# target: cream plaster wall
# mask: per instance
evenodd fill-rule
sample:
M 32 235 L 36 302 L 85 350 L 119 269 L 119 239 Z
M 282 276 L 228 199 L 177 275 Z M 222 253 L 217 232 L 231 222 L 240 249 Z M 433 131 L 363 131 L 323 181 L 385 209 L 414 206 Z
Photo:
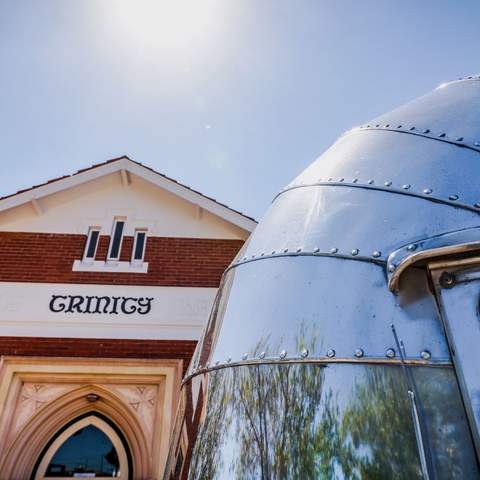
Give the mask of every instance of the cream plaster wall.
M 35 207 L 31 202 L 0 212 L 0 231 L 17 231 L 87 234 L 89 226 L 101 226 L 101 233 L 107 235 L 111 233 L 113 217 L 118 216 L 127 216 L 126 235 L 132 235 L 136 227 L 149 227 L 149 235 L 175 237 L 233 239 L 246 239 L 249 233 L 219 217 L 129 172 L 128 173 L 129 184 L 122 183 L 121 172 L 117 171 L 101 177 L 94 179 L 59 192 L 37 199 Z

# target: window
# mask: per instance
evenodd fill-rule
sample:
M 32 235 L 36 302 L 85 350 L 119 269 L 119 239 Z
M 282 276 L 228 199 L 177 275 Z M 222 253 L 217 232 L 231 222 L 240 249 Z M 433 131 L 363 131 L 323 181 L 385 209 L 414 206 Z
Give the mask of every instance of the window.
M 99 238 L 100 230 L 98 227 L 91 227 L 88 234 L 84 252 L 83 261 L 86 262 L 93 262 L 95 258 Z
M 108 258 L 110 260 L 118 260 L 120 256 L 121 247 L 123 236 L 123 232 L 125 224 L 125 219 L 116 219 L 114 222 L 109 249 Z
M 59 433 L 43 455 L 34 476 L 35 480 L 47 480 L 51 478 L 64 479 L 76 477 L 86 477 L 90 478 L 126 480 L 130 478 L 127 452 L 124 441 L 110 424 L 95 414 L 88 414 L 82 418 L 73 422 L 69 427 Z
M 143 263 L 145 252 L 147 233 L 147 231 L 143 230 L 136 230 L 135 233 L 133 248 L 132 253 L 132 263 L 139 264 Z

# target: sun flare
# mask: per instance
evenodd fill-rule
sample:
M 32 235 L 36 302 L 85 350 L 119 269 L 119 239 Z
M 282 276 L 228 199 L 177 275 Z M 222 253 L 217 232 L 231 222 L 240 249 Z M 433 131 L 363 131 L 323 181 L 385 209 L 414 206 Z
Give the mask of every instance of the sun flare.
M 166 50 L 172 53 L 180 53 L 196 50 L 209 41 L 219 26 L 219 20 L 216 16 L 217 9 L 212 0 L 115 0 L 109 4 L 108 16 L 109 20 L 125 41 L 130 42 L 135 46 L 144 49 Z

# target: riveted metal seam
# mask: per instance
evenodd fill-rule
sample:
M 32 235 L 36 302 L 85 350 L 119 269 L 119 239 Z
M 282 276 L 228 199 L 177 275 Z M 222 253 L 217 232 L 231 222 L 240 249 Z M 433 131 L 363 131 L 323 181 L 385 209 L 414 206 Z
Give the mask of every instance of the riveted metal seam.
M 314 364 L 326 367 L 330 364 L 349 364 L 386 365 L 401 366 L 403 362 L 399 359 L 371 358 L 366 357 L 356 358 L 345 358 L 337 357 L 333 358 L 325 357 L 316 357 L 318 358 L 301 359 L 303 358 L 288 359 L 274 358 L 270 359 L 252 360 L 225 363 L 205 368 L 199 368 L 185 377 L 182 382 L 182 385 L 188 382 L 194 377 L 206 373 L 232 367 L 268 365 Z M 453 368 L 453 364 L 449 361 L 439 360 L 425 360 L 405 359 L 404 363 L 410 366 L 419 367 L 442 368 Z
M 359 132 L 376 130 L 377 131 L 386 131 L 417 136 L 428 139 L 453 145 L 462 148 L 467 148 L 480 154 L 480 147 L 476 147 L 464 142 L 461 136 L 458 141 L 445 137 L 438 137 L 444 132 L 439 132 L 435 134 L 429 129 L 427 127 L 428 132 L 423 132 L 420 130 L 405 129 L 408 127 L 396 128 L 392 127 L 370 126 L 366 125 L 364 126 L 357 127 L 345 133 L 344 136 L 347 136 Z
M 479 214 L 480 210 L 473 206 L 459 202 L 441 199 L 425 193 L 417 193 L 408 189 L 393 188 L 376 185 L 372 183 L 363 184 L 356 182 L 355 183 L 349 182 L 325 181 L 306 184 L 293 185 L 284 189 L 277 194 L 272 201 L 272 203 L 281 195 L 289 191 L 300 188 L 309 187 L 348 187 L 379 191 L 413 197 L 439 204 L 447 205 L 456 208 L 464 209 Z
M 228 266 L 223 274 L 225 274 L 232 269 L 239 266 L 257 261 L 275 258 L 288 257 L 307 257 L 330 258 L 344 260 L 348 260 L 372 263 L 384 267 L 386 266 L 387 262 L 386 260 L 357 255 L 349 255 L 340 253 L 308 252 L 287 252 L 289 253 L 281 252 L 283 253 L 264 255 L 259 254 L 253 258 L 248 258 L 245 260 L 239 261 Z

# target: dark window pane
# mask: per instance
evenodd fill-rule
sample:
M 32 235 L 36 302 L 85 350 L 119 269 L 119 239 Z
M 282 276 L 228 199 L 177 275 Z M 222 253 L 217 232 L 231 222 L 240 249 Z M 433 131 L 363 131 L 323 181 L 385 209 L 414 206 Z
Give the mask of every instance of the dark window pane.
M 112 477 L 118 476 L 119 466 L 119 462 L 117 453 L 111 441 L 106 434 L 93 425 L 89 425 L 76 432 L 63 443 L 53 457 L 47 469 L 46 477 L 72 477 L 79 476 L 78 474 L 86 473 L 95 474 L 95 476 Z
M 95 253 L 98 240 L 99 236 L 99 231 L 92 231 L 89 238 L 89 242 L 87 248 L 85 256 L 85 258 L 94 258 Z
M 122 236 L 124 225 L 125 222 L 121 221 L 117 221 L 115 225 L 115 227 L 111 244 L 110 254 L 109 257 L 115 259 L 119 258 L 120 251 L 120 247 Z
M 146 236 L 146 232 L 138 232 L 137 235 L 134 254 L 134 260 L 142 260 L 143 258 L 143 253 Z

